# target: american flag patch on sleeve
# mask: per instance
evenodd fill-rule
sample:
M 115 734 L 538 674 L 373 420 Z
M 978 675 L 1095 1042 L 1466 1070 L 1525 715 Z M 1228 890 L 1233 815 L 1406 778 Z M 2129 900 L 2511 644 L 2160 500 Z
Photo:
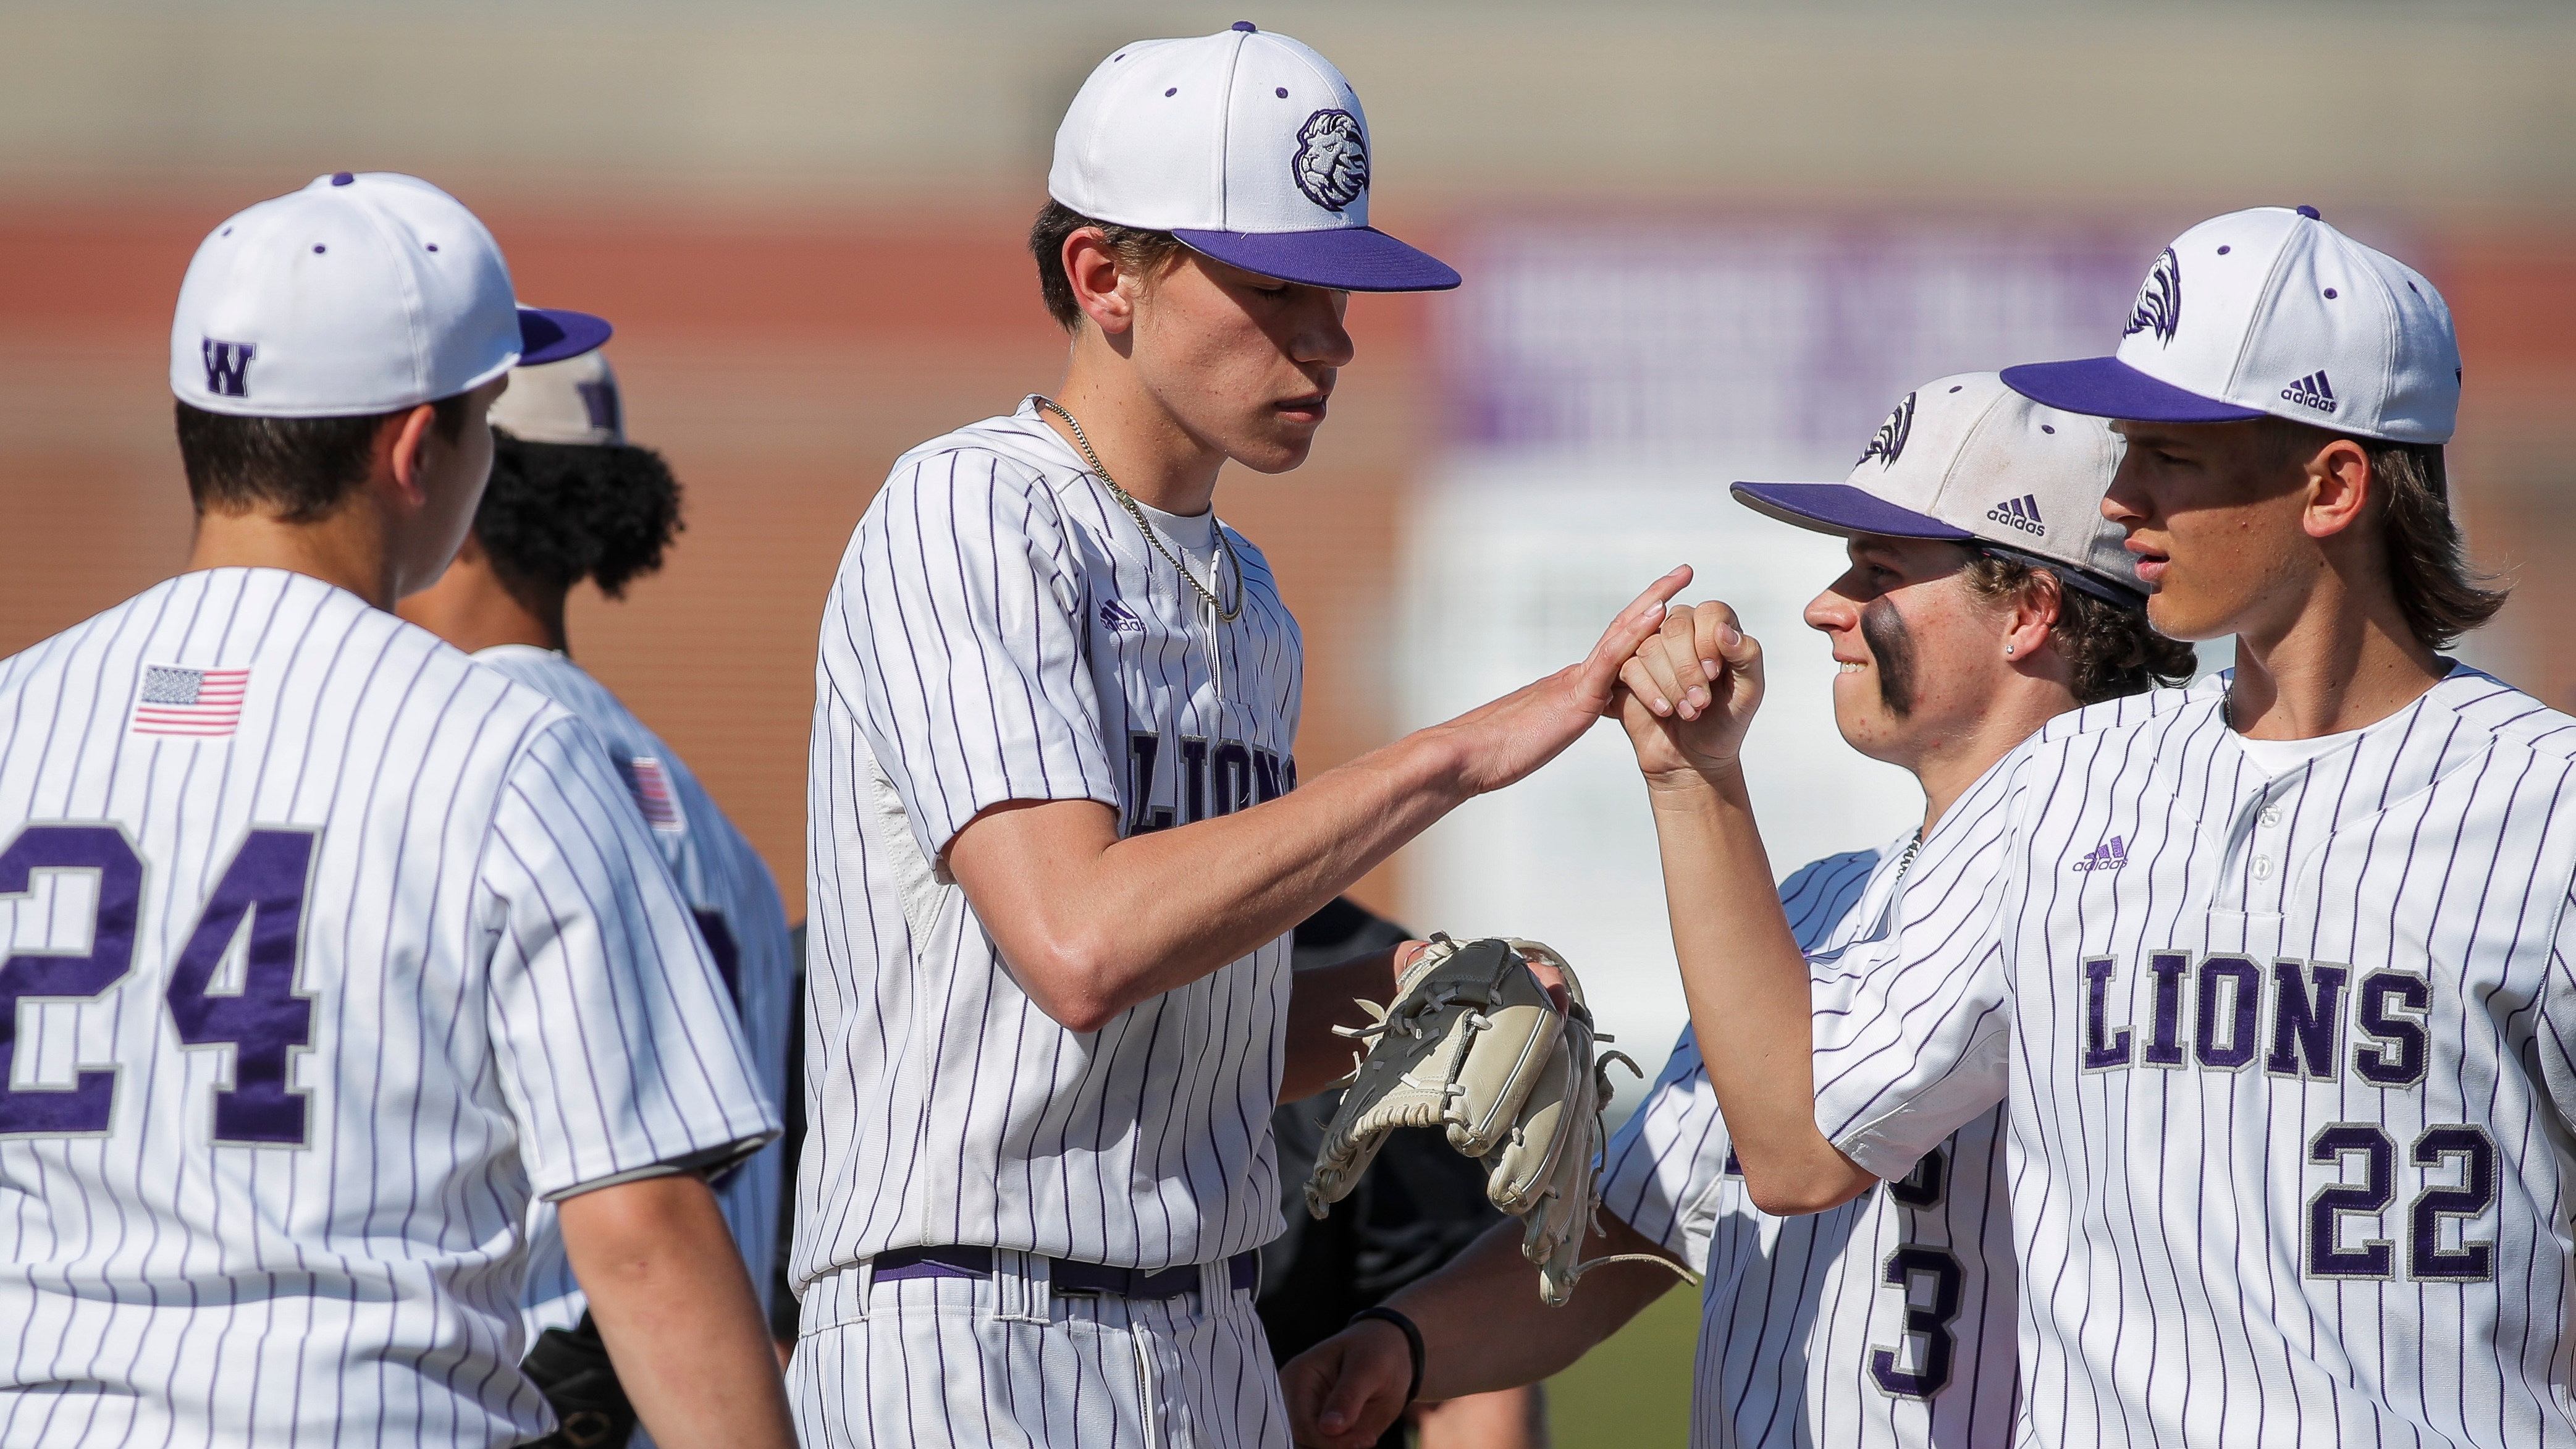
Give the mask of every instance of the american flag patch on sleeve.
M 629 761 L 628 783 L 647 822 L 656 830 L 678 832 L 684 828 L 663 765 L 656 757 L 638 756 Z
M 129 726 L 133 733 L 198 738 L 227 737 L 236 729 L 247 691 L 248 669 L 200 669 L 171 665 L 145 664 Z

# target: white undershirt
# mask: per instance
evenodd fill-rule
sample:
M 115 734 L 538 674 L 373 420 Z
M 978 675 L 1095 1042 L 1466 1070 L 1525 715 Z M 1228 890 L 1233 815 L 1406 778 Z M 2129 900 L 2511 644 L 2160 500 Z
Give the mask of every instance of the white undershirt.
M 2284 740 L 2258 739 L 2238 734 L 2235 740 L 2251 762 L 2268 776 L 2274 778 L 2322 758 L 2356 742 L 2371 732 L 2395 727 L 2407 712 L 2402 709 L 2387 718 L 2357 730 L 2304 739 Z
M 2365 731 L 2351 731 L 2313 738 L 2286 740 L 2257 739 L 2239 734 L 2236 742 L 2252 763 L 2269 777 L 2276 777 L 2321 758 L 2359 739 Z
M 1140 499 L 1138 506 L 1152 525 L 1161 531 L 1165 541 L 1178 551 L 1189 572 L 1202 583 L 1209 583 L 1214 578 L 1216 545 L 1215 532 L 1216 522 L 1212 507 L 1195 515 L 1175 515 L 1142 504 Z

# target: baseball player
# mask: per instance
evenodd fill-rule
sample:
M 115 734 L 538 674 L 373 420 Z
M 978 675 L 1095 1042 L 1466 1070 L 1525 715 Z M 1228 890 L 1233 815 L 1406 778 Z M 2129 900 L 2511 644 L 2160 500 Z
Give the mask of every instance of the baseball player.
M 575 355 L 608 335 L 595 317 L 518 310 L 501 254 L 481 224 L 450 196 L 408 176 L 342 173 L 234 215 L 204 240 L 186 274 L 173 323 L 171 377 L 197 529 L 188 571 L 1 663 L 0 973 L 0 1323 L 0 1443 L 510 1445 L 548 1432 L 547 1402 L 519 1370 L 526 1225 L 532 1198 L 557 1202 L 565 1248 L 646 1417 L 667 1444 L 787 1444 L 789 1429 L 754 1299 L 701 1173 L 742 1159 L 777 1129 L 687 909 L 610 763 L 576 717 L 387 612 L 446 568 L 490 466 L 487 412 L 514 362 Z
M 1391 953 L 1289 977 L 1289 930 L 1452 806 L 1537 769 L 1610 707 L 1614 675 L 1689 576 L 1677 569 L 1622 612 L 1584 663 L 1301 784 L 1294 756 L 1303 650 L 1264 558 L 1211 508 L 1222 465 L 1278 474 L 1303 462 L 1353 344 L 1342 322 L 1348 291 L 1445 289 L 1458 274 L 1366 224 L 1371 158 L 1359 99 L 1327 59 L 1246 21 L 1213 36 L 1129 44 L 1102 61 L 1070 106 L 1032 241 L 1044 298 L 1072 338 L 1063 387 L 905 454 L 861 520 L 823 614 L 813 741 L 808 1143 L 800 1166 L 796 1272 L 804 1287 L 791 1390 L 808 1443 L 1013 1442 L 1283 1444 L 1287 1427 L 1252 1299 L 1255 1249 L 1282 1225 L 1268 1121 L 1275 1101 L 1309 1094 L 1349 1069 L 1351 998 L 1392 994 Z
M 2428 280 L 2299 209 L 2226 214 L 2183 233 L 2153 264 L 2116 357 L 2007 370 L 2007 383 L 2053 406 L 2115 416 L 2128 448 L 2103 510 L 2124 528 L 2156 624 L 2179 638 L 2236 637 L 2238 663 L 2223 689 L 2116 701 L 2056 720 L 1996 767 L 1925 841 L 1882 967 L 1817 996 L 1813 1062 L 1764 1038 L 1805 1020 L 1809 994 L 1775 918 L 1732 902 L 1760 851 L 1740 785 L 1740 728 L 1760 695 L 1759 653 L 1717 608 L 1685 614 L 1639 663 L 1631 684 L 1683 708 L 1628 716 L 1654 785 L 1668 871 L 1713 891 L 1705 919 L 1673 918 L 1699 1033 L 1753 1196 L 1773 1211 L 1822 1207 L 1910 1168 L 1922 1151 L 1999 1101 L 2009 1102 L 2015 1241 L 2024 1284 L 2022 1436 L 2039 1444 L 2576 1444 L 2564 1333 L 2570 1297 L 2571 932 L 2576 850 L 2569 719 L 2438 651 L 2502 603 L 2465 568 L 2442 473 L 2460 391 L 2449 313 Z M 1699 705 L 1705 659 L 1723 659 L 1714 703 Z
M 1879 847 L 1829 856 L 1792 873 L 1777 895 L 1812 974 L 1829 984 L 1883 932 L 1921 840 L 1980 775 L 2047 720 L 2079 706 L 2190 678 L 2191 649 L 2152 633 L 2116 527 L 2100 517 L 2121 444 L 2100 421 L 2035 405 L 1988 373 L 1942 377 L 1908 394 L 1877 431 L 1846 484 L 1736 484 L 1738 499 L 1776 519 L 1848 537 L 1851 567 L 1807 608 L 1842 667 L 1833 694 L 1839 730 L 1860 753 L 1910 769 L 1926 794 L 1923 827 Z M 1605 1151 L 1602 1229 L 1584 1256 L 1662 1255 L 1705 1274 L 1691 1441 L 1700 1447 L 1834 1445 L 1905 1449 L 2004 1442 L 2014 1425 L 2016 1276 L 2009 1233 L 2001 1108 L 1974 1116 L 1884 1187 L 1817 1216 L 1772 1217 L 1750 1201 L 1694 1039 L 1687 1029 L 1648 1096 Z M 1545 1308 L 1530 1291 L 1516 1226 L 1392 1302 L 1424 1341 L 1421 1392 L 1434 1396 L 1536 1379 L 1568 1365 L 1673 1285 L 1674 1276 L 1649 1265 L 1605 1264 L 1564 1309 Z M 1415 1369 L 1407 1339 L 1392 1322 L 1366 1321 L 1286 1369 L 1287 1397 L 1302 1441 L 1337 1447 L 1367 1442 L 1367 1427 L 1402 1403 Z
M 739 1014 L 762 1087 L 774 1101 L 784 1096 L 787 1023 L 794 970 L 783 906 L 768 868 L 673 751 L 569 655 L 564 622 L 567 594 L 584 578 L 614 599 L 633 578 L 658 570 L 664 550 L 680 527 L 680 488 L 659 453 L 626 442 L 618 381 L 603 351 L 512 370 L 510 387 L 490 410 L 496 438 L 492 475 L 457 558 L 436 585 L 404 600 L 396 612 L 574 712 L 605 745 L 688 904 Z M 766 1307 L 780 1218 L 782 1144 L 773 1143 L 721 1182 L 717 1199 Z M 552 1205 L 541 1201 L 532 1209 L 527 1328 L 532 1343 L 548 1330 L 571 1330 L 580 1347 L 596 1358 L 596 1337 L 579 1330 L 586 1302 L 563 1254 Z

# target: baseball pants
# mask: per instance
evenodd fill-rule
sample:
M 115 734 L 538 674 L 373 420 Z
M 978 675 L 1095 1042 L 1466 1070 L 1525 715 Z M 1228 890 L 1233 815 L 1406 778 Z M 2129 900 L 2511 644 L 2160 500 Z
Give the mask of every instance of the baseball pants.
M 1054 1293 L 1043 1257 L 1001 1251 L 989 1276 L 876 1282 L 864 1265 L 815 1281 L 802 1300 L 799 1339 L 787 1379 L 801 1441 L 806 1447 L 953 1444 L 1112 1449 L 1288 1449 L 1290 1438 L 1278 1381 L 1250 1293 L 1228 1286 L 1225 1264 L 1203 1265 L 1198 1289 L 1161 1300 Z

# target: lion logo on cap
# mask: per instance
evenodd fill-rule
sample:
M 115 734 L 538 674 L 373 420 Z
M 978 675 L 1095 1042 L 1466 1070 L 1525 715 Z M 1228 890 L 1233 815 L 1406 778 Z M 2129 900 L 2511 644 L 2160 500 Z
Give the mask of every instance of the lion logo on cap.
M 2179 260 L 2172 247 L 2164 250 L 2141 285 L 2123 336 L 2152 331 L 2160 343 L 2169 344 L 2178 329 L 2181 291 Z
M 1298 131 L 1299 146 L 1292 167 L 1295 183 L 1303 194 L 1320 207 L 1338 213 L 1364 194 L 1370 182 L 1365 135 L 1359 119 L 1346 110 L 1328 108 L 1315 111 Z
M 1858 467 L 1874 457 L 1880 460 L 1882 468 L 1890 466 L 1901 456 L 1908 439 L 1918 394 L 1909 392 L 1881 425 L 1854 466 Z

